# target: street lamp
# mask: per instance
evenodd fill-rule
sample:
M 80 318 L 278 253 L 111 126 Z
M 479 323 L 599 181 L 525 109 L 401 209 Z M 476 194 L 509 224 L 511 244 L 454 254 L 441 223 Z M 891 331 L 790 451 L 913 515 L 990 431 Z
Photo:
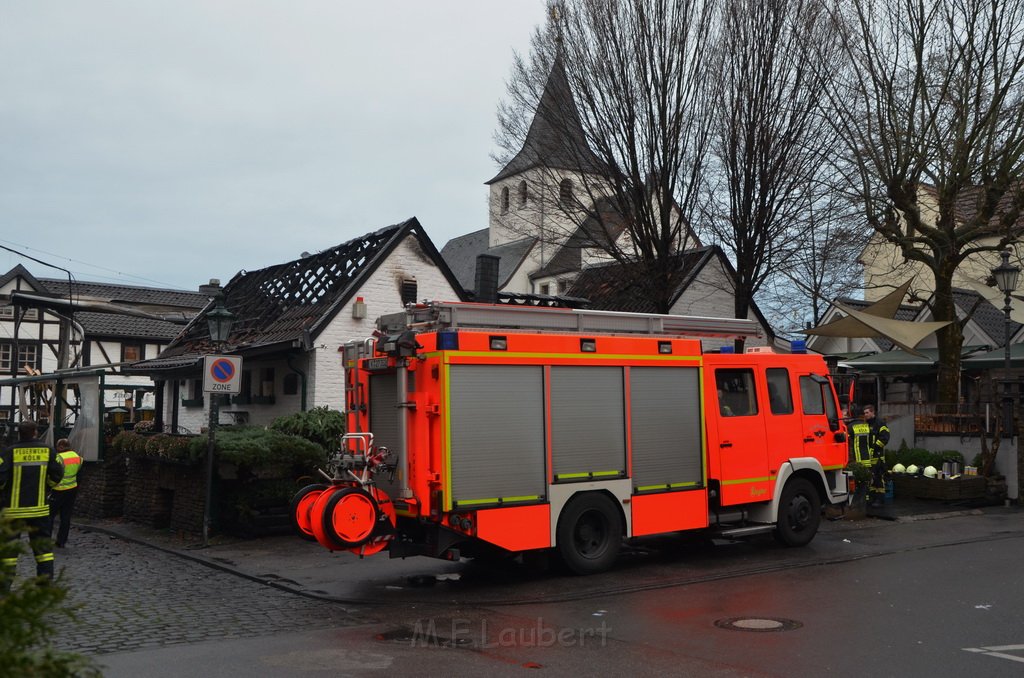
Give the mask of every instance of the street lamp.
M 205 479 L 206 483 L 206 493 L 204 509 L 202 541 L 204 547 L 208 546 L 213 496 L 212 488 L 214 471 L 215 437 L 215 431 L 219 418 L 219 402 L 217 394 L 210 393 L 210 407 L 209 411 L 207 459 Z M 216 351 L 220 351 L 228 340 L 235 315 L 225 307 L 223 293 L 218 292 L 214 299 L 215 306 L 206 313 L 206 317 L 211 341 Z
M 1004 331 L 1004 372 L 1003 391 L 1004 413 L 1004 429 L 1012 438 L 1012 399 L 1009 392 L 1009 377 L 1011 362 L 1010 334 L 1011 330 L 1011 292 L 1016 290 L 1021 269 L 1019 267 L 1011 265 L 1009 261 L 1010 252 L 1008 249 L 1001 252 L 1002 262 L 991 271 L 998 288 L 1004 295 L 1004 314 L 1005 318 Z

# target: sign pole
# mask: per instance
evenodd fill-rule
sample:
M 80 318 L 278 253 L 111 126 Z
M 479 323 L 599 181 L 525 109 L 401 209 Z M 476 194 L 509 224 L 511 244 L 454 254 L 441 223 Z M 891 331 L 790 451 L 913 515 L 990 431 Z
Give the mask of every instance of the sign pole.
M 209 543 L 209 536 L 212 520 L 215 444 L 215 434 L 219 421 L 220 396 L 224 394 L 239 394 L 242 369 L 242 358 L 238 356 L 215 355 L 204 356 L 204 369 L 203 392 L 209 395 L 208 447 L 206 458 L 205 480 L 206 484 L 202 532 L 202 547 L 207 547 Z
M 213 496 L 214 461 L 215 449 L 215 430 L 219 420 L 219 394 L 209 393 L 210 403 L 208 430 L 208 446 L 206 463 L 205 482 L 206 481 L 202 537 L 202 544 L 204 548 L 208 546 L 209 535 L 211 523 L 211 511 Z

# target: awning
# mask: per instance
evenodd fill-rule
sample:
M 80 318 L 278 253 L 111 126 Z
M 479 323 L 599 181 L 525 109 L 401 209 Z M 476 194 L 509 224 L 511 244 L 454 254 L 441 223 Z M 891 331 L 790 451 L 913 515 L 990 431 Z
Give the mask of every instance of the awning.
M 841 361 L 839 365 L 858 372 L 875 373 L 926 374 L 936 369 L 938 354 L 938 349 L 917 349 L 917 355 L 899 349 Z
M 988 351 L 975 353 L 962 361 L 962 365 L 963 369 L 976 369 L 980 370 L 989 369 L 996 369 L 1004 367 L 1005 363 L 1005 346 Z M 1020 368 L 1024 367 L 1024 344 L 1011 344 L 1011 367 L 1016 368 Z
M 841 361 L 839 365 L 858 372 L 874 374 L 927 374 L 937 370 L 938 358 L 938 348 L 927 348 L 925 349 L 916 349 L 914 354 L 901 350 L 894 350 Z M 963 348 L 961 353 L 962 361 L 962 369 L 968 369 L 968 359 L 980 352 L 987 352 L 988 346 L 969 346 Z M 1024 365 L 1024 350 L 1020 354 Z

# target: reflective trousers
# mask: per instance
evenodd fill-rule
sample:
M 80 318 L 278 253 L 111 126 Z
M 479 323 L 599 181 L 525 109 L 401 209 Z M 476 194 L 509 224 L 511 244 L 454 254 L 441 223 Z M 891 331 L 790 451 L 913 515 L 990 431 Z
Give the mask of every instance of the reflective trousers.
M 52 526 L 52 520 L 50 516 L 25 519 L 20 521 L 24 528 L 23 532 L 27 532 L 35 559 L 37 576 L 44 576 L 52 579 L 54 575 L 54 556 L 52 543 L 49 537 Z M 17 565 L 17 556 L 13 557 L 4 557 L 0 562 L 0 566 L 6 571 L 8 583 L 13 580 Z M 20 532 L 14 539 L 21 540 Z

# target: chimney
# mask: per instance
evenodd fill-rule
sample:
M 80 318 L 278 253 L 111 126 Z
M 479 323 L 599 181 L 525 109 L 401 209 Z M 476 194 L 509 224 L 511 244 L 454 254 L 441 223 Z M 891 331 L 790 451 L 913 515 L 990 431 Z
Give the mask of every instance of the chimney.
M 209 283 L 200 285 L 198 289 L 199 292 L 209 297 L 213 297 L 217 294 L 222 291 L 219 279 L 210 279 Z
M 498 275 L 500 258 L 494 255 L 482 254 L 477 256 L 475 278 L 475 302 L 496 304 L 498 299 Z

